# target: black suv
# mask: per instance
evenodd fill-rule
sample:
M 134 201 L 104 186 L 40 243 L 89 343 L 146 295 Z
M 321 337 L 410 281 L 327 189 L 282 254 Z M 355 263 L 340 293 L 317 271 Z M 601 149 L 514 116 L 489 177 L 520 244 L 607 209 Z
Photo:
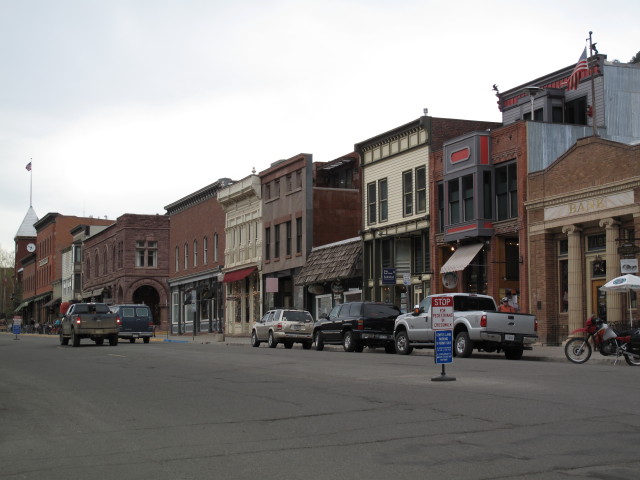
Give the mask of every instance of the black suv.
M 362 352 L 364 347 L 384 347 L 387 353 L 395 353 L 395 349 L 393 333 L 395 319 L 402 313 L 397 307 L 391 304 L 372 302 L 347 302 L 334 307 L 330 313 L 321 317 L 314 325 L 313 338 L 316 350 L 322 350 L 325 344 L 343 345 L 344 350 L 348 352 Z
M 142 338 L 144 343 L 148 343 L 154 334 L 154 324 L 150 308 L 143 304 L 125 304 L 121 305 L 114 305 L 110 307 L 111 312 L 116 314 L 120 324 L 118 338 L 128 339 L 131 343 L 135 343 L 137 338 Z

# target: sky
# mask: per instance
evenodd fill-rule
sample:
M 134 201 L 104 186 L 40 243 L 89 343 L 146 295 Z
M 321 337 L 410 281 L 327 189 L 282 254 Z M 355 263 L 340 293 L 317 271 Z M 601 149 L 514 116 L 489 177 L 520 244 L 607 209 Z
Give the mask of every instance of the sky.
M 599 52 L 626 63 L 640 50 L 640 4 L 637 0 L 521 2 L 517 1 L 345 0 L 0 0 L 0 248 L 13 251 L 15 235 L 31 204 L 40 219 L 48 213 L 115 219 L 124 213 L 165 214 L 164 207 L 224 177 L 238 180 L 267 168 L 275 161 L 310 152 L 315 161 L 329 161 L 353 151 L 354 144 L 419 118 L 426 107 L 430 116 L 500 122 L 493 83 L 503 92 L 577 62 L 591 30 Z

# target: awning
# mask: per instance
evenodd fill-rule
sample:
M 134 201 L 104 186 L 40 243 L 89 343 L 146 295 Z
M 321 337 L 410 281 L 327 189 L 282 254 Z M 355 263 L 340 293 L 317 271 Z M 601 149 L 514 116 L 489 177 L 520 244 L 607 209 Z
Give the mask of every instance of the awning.
M 330 282 L 339 279 L 356 278 L 361 276 L 360 265 L 359 267 L 362 248 L 362 243 L 360 237 L 348 239 L 319 247 L 313 248 L 308 257 L 305 265 L 295 277 L 295 285 L 308 285 L 316 283 Z
M 43 305 L 45 307 L 51 307 L 56 304 L 61 302 L 61 298 L 57 298 L 53 299 Z
M 27 307 L 31 302 L 29 301 L 23 301 L 14 311 L 14 313 L 16 313 Z
M 252 273 L 258 269 L 254 266 L 229 272 L 224 273 L 223 283 L 233 282 L 241 280 L 245 278 Z
M 482 248 L 484 244 L 482 243 L 477 243 L 473 244 L 465 245 L 460 246 L 440 269 L 440 273 L 454 272 L 464 270 Z

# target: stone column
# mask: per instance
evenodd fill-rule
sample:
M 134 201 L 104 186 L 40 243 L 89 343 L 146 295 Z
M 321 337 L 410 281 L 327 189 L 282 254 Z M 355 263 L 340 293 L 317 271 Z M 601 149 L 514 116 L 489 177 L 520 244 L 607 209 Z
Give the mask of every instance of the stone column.
M 576 329 L 583 327 L 586 319 L 585 312 L 584 285 L 584 281 L 583 256 L 581 228 L 575 225 L 564 226 L 562 230 L 568 237 L 568 333 Z
M 605 227 L 606 235 L 606 280 L 609 281 L 620 275 L 620 257 L 617 251 L 617 241 L 619 237 L 620 223 L 611 217 L 600 220 L 599 227 Z M 614 292 L 607 292 L 606 302 L 607 310 L 607 323 L 616 323 L 622 321 L 622 294 Z

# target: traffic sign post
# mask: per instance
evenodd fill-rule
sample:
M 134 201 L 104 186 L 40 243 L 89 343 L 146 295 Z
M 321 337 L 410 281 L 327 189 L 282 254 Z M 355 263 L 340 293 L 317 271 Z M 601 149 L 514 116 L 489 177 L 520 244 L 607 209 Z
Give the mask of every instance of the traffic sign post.
M 435 364 L 442 364 L 442 371 L 440 376 L 432 378 L 432 381 L 454 381 L 456 377 L 450 377 L 446 375 L 445 368 L 445 364 L 452 363 L 453 351 L 453 325 L 454 321 L 453 306 L 453 297 L 447 296 L 432 296 L 431 313 L 432 329 L 434 330 L 435 350 L 434 358 Z

